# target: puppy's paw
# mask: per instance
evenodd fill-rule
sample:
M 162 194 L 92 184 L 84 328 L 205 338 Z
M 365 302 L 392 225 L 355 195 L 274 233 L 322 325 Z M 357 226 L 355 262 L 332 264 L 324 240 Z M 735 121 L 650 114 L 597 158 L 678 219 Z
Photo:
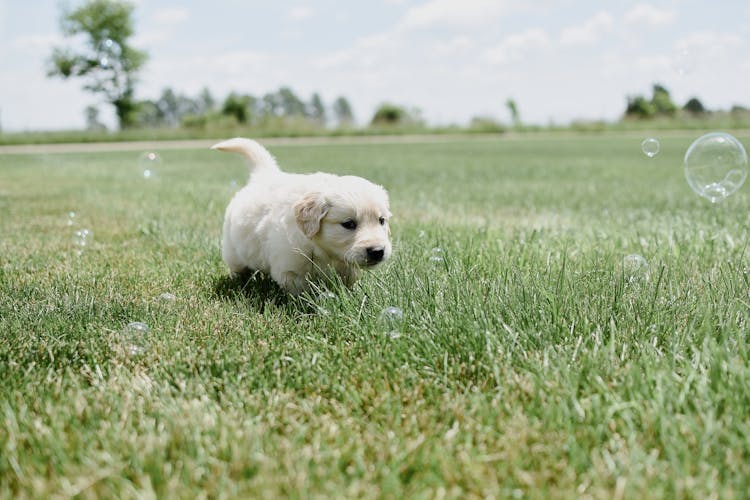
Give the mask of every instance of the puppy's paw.
M 307 279 L 307 275 L 296 273 L 291 271 L 287 271 L 279 274 L 278 276 L 274 276 L 274 280 L 284 289 L 294 296 L 299 295 L 309 289 L 309 283 Z

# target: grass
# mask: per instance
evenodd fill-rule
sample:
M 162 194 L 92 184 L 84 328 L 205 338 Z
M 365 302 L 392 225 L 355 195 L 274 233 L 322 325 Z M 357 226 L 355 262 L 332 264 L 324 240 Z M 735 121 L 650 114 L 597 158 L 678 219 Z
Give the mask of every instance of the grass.
M 716 207 L 693 195 L 683 178 L 681 158 L 694 136 L 687 133 L 663 137 L 661 154 L 651 160 L 640 152 L 640 136 L 528 136 L 405 144 L 347 144 L 280 146 L 271 149 L 288 171 L 322 170 L 363 175 L 388 187 L 392 201 L 395 256 L 385 268 L 367 275 L 355 288 L 289 299 L 263 278 L 227 279 L 218 244 L 223 210 L 232 194 L 231 182 L 247 176 L 241 159 L 202 150 L 163 150 L 163 163 L 147 181 L 133 152 L 0 155 L 0 497 L 281 497 L 743 497 L 750 488 L 750 424 L 748 199 L 746 187 Z M 150 327 L 141 356 L 123 351 L 123 328 L 137 320 Z M 621 263 L 628 254 L 642 254 L 648 269 L 631 276 Z M 94 238 L 79 256 L 71 233 L 89 228 Z M 403 319 L 388 323 L 379 314 L 389 305 L 402 309 Z M 67 226 L 67 212 L 76 211 L 75 225 Z

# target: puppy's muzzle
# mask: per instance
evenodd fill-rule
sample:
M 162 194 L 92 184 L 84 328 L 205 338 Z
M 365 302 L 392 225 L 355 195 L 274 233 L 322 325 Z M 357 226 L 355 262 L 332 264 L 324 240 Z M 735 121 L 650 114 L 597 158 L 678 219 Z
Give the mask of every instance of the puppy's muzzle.
M 384 257 L 385 253 L 385 248 L 381 246 L 377 247 L 368 247 L 366 250 L 366 264 L 370 266 L 376 265 L 382 261 Z

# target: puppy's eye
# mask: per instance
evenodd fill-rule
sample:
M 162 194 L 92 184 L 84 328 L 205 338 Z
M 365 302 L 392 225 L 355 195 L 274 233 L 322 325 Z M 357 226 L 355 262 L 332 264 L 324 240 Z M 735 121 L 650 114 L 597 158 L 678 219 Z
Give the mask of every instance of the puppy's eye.
M 379 220 L 379 222 L 381 226 L 385 224 L 386 221 L 384 217 L 380 217 Z
M 351 219 L 344 220 L 346 221 L 341 222 L 341 226 L 349 230 L 355 230 L 357 226 L 357 224 L 355 220 Z

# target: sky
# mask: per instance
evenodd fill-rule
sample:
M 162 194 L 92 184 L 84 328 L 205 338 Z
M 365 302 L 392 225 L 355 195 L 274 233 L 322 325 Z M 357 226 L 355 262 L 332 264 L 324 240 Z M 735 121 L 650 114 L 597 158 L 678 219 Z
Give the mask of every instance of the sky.
M 367 123 L 379 103 L 390 102 L 419 110 L 432 125 L 465 124 L 478 115 L 508 123 L 507 99 L 516 101 L 523 123 L 564 124 L 577 120 L 617 120 L 623 113 L 628 95 L 649 95 L 655 81 L 665 86 L 679 105 L 696 95 L 708 109 L 727 109 L 736 104 L 750 106 L 750 2 L 743 0 L 590 1 L 586 0 L 353 0 L 347 1 L 135 0 L 133 45 L 149 53 L 149 61 L 138 76 L 137 99 L 156 99 L 166 87 L 194 97 L 205 87 L 220 101 L 231 91 L 261 95 L 287 85 L 305 101 L 316 91 L 328 105 L 342 94 L 351 102 L 357 123 Z M 115 124 L 113 111 L 101 98 L 82 89 L 82 79 L 49 79 L 45 69 L 53 47 L 70 45 L 60 32 L 61 9 L 80 6 L 81 0 L 0 0 L 0 127 L 5 131 L 73 129 L 85 127 L 84 107 L 96 104 L 109 127 Z

